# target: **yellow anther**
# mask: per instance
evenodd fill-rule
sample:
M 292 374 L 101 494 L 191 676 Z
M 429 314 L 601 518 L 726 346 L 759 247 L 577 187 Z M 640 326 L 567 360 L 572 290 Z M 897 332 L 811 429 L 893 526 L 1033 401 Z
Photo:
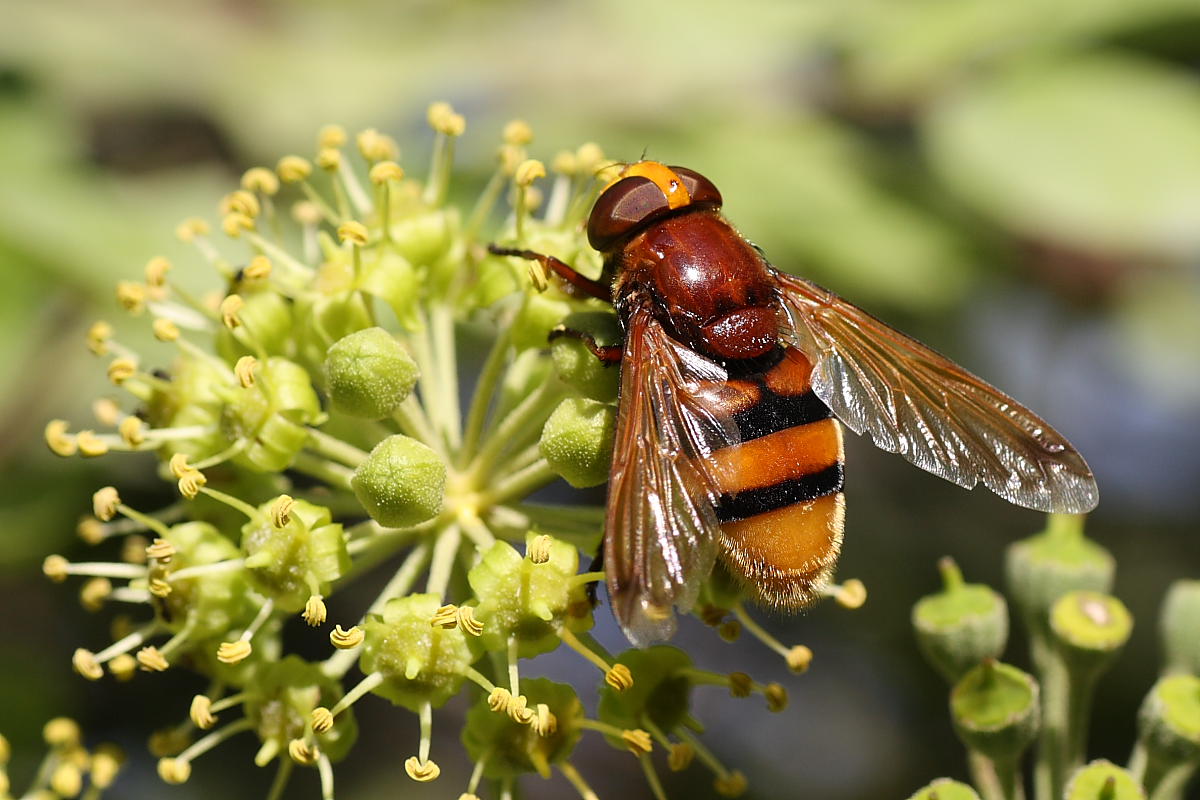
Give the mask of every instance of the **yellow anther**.
M 59 717 L 49 720 L 43 727 L 43 740 L 50 747 L 64 750 L 78 746 L 81 740 L 81 731 L 77 722 L 67 717 Z
M 242 176 L 241 181 L 242 188 L 248 191 L 261 193 L 268 196 L 276 194 L 279 189 L 279 178 L 271 171 L 263 167 L 255 167 L 247 170 Z
M 533 139 L 533 131 L 530 125 L 526 121 L 519 119 L 514 119 L 506 124 L 503 129 L 502 138 L 506 144 L 519 146 L 529 144 Z
M 106 355 L 108 351 L 108 344 L 114 333 L 112 326 L 108 323 L 101 320 L 93 323 L 90 327 L 87 334 L 87 343 L 90 351 L 99 356 Z
M 651 736 L 647 731 L 640 729 L 627 729 L 622 731 L 621 736 L 627 747 L 633 754 L 638 756 L 651 753 L 653 748 L 653 744 Z
M 514 179 L 517 185 L 523 187 L 528 187 L 539 178 L 545 177 L 546 173 L 545 166 L 541 161 L 534 159 L 527 159 L 520 164 L 516 169 L 514 175 Z
M 172 784 L 184 784 L 190 776 L 191 772 L 190 762 L 174 758 L 161 758 L 157 765 L 157 771 L 160 777 L 164 782 Z
M 97 612 L 103 607 L 104 603 L 111 594 L 113 589 L 111 581 L 104 577 L 92 577 L 83 584 L 80 591 L 80 602 L 84 609 L 90 612 Z
M 532 563 L 537 564 L 545 564 L 550 560 L 553 541 L 552 537 L 544 534 L 540 534 L 531 540 L 527 549 L 527 556 Z
M 400 181 L 404 176 L 404 170 L 394 161 L 387 160 L 378 162 L 372 166 L 369 172 L 369 179 L 373 184 L 380 185 L 390 181 Z
M 465 128 L 465 122 L 460 115 L 456 114 L 450 104 L 445 102 L 434 102 L 427 108 L 427 121 L 435 131 L 448 135 L 457 136 L 463 132 L 462 128 L 455 129 L 460 120 L 461 124 Z
M 231 238 L 239 238 L 243 230 L 253 230 L 255 226 L 254 219 L 246 214 L 238 212 L 232 212 L 223 216 L 221 225 L 223 232 Z
M 132 359 L 123 357 L 114 360 L 110 363 L 107 369 L 107 376 L 110 382 L 118 386 L 122 385 L 125 381 L 133 377 L 137 371 L 137 365 Z
M 73 798 L 79 795 L 83 787 L 83 775 L 78 765 L 71 763 L 60 763 L 53 770 L 50 777 L 49 786 L 57 797 Z
M 158 318 L 153 321 L 152 330 L 155 338 L 164 342 L 171 342 L 176 340 L 180 337 L 181 332 L 177 324 L 171 320 L 166 318 Z
M 151 544 L 145 548 L 146 558 L 158 560 L 161 564 L 168 564 L 176 552 L 175 546 L 170 542 L 161 538 L 155 538 Z
M 615 664 L 605 673 L 605 680 L 606 684 L 618 692 L 623 692 L 633 687 L 634 681 L 631 671 L 625 664 Z
M 764 694 L 767 701 L 768 710 L 774 713 L 780 712 L 786 709 L 789 700 L 787 690 L 783 685 L 776 682 L 772 682 L 765 687 Z
M 256 218 L 261 212 L 261 207 L 256 195 L 244 189 L 239 189 L 224 196 L 218 206 L 219 213 L 223 216 L 236 213 L 241 214 L 251 219 Z
M 322 707 L 318 707 L 313 709 L 310 716 L 312 726 L 314 733 L 323 734 L 332 729 L 334 722 L 334 716 L 328 708 Z
M 525 203 L 526 209 L 529 213 L 533 213 L 541 207 L 544 197 L 543 193 L 539 187 L 535 186 L 529 186 L 524 188 Z
M 147 284 L 152 287 L 160 287 L 164 285 L 166 281 L 166 275 L 171 270 L 172 266 L 169 260 L 161 256 L 157 256 L 149 260 L 146 265 L 144 270 Z
M 224 642 L 219 645 L 217 653 L 218 660 L 226 664 L 235 664 L 241 662 L 251 654 L 253 649 L 250 641 L 240 639 L 232 642 Z
M 124 754 L 115 744 L 101 744 L 92 755 L 90 766 L 90 779 L 92 786 L 101 789 L 105 789 L 111 786 L 125 760 Z
M 338 148 L 343 146 L 347 140 L 347 134 L 345 129 L 341 125 L 335 124 L 326 124 L 319 130 L 317 141 L 319 148 Z
M 65 581 L 69 573 L 70 562 L 62 556 L 57 554 L 47 556 L 43 562 L 43 571 L 44 575 L 54 582 L 59 583 Z
M 742 698 L 749 696 L 753 689 L 753 680 L 746 672 L 731 672 L 728 677 L 730 693 L 733 697 Z
M 498 151 L 498 158 L 500 170 L 505 176 L 513 176 L 525 157 L 525 152 L 523 148 L 510 145 L 502 145 Z
M 169 668 L 169 663 L 163 654 L 155 646 L 147 646 L 140 649 L 136 655 L 136 659 L 143 670 L 161 672 Z
M 355 648 L 363 642 L 365 635 L 364 630 L 357 626 L 353 626 L 346 631 L 339 624 L 330 635 L 330 639 L 331 643 L 335 648 L 343 650 Z
M 312 166 L 306 159 L 293 155 L 282 157 L 277 164 L 276 171 L 283 183 L 296 183 L 304 180 L 311 174 Z
M 679 742 L 671 745 L 668 756 L 668 766 L 671 771 L 678 772 L 686 770 L 693 760 L 695 756 L 695 749 L 690 743 L 684 742 Z
M 266 280 L 270 275 L 272 271 L 272 264 L 269 258 L 264 255 L 256 255 L 243 270 L 243 278 L 246 280 Z
M 188 457 L 186 453 L 177 452 L 171 456 L 168 463 L 169 469 L 172 474 L 177 480 L 195 469 L 188 464 Z
M 115 487 L 107 486 L 99 490 L 93 494 L 93 512 L 95 517 L 102 521 L 109 521 L 115 516 L 120 500 L 119 494 Z
M 557 718 L 550 710 L 548 705 L 544 703 L 538 703 L 530 724 L 533 729 L 539 736 L 546 737 L 552 736 L 557 730 Z
M 122 413 L 120 408 L 116 402 L 110 398 L 105 397 L 95 398 L 92 404 L 92 413 L 100 424 L 109 427 L 117 425 L 121 418 Z
M 842 607 L 853 610 L 861 607 L 867 599 L 867 590 L 864 583 L 858 579 L 851 579 L 842 584 L 831 587 L 833 599 Z
M 360 222 L 353 220 L 341 224 L 338 228 L 337 233 L 340 241 L 344 242 L 349 241 L 353 244 L 360 246 L 366 245 L 368 238 L 368 229 Z
M 739 638 L 742 632 L 742 624 L 737 620 L 727 620 L 719 625 L 717 629 L 718 634 L 725 642 L 734 642 Z
M 146 287 L 142 284 L 131 281 L 119 281 L 116 288 L 116 297 L 119 303 L 124 309 L 132 314 L 139 314 L 144 310 L 146 298 Z
M 293 204 L 291 211 L 292 217 L 296 222 L 304 226 L 315 227 L 321 222 L 322 214 L 318 206 L 310 201 L 300 201 Z
M 223 323 L 226 328 L 233 329 L 238 327 L 242 324 L 238 315 L 245 305 L 245 303 L 241 296 L 237 294 L 229 294 L 221 301 L 219 309 Z
M 533 710 L 528 708 L 528 699 L 523 695 L 511 695 L 507 706 L 505 709 L 506 714 L 514 721 L 521 724 L 528 724 L 532 721 L 534 714 Z
M 390 160 L 395 161 L 399 155 L 399 151 L 395 142 L 391 137 L 381 134 L 377 130 L 370 128 L 357 133 L 356 140 L 359 151 L 367 161 L 374 162 Z
M 342 159 L 341 151 L 333 148 L 323 148 L 318 153 L 315 159 L 316 165 L 322 169 L 328 171 L 335 171 L 340 167 Z
M 81 455 L 85 457 L 96 457 L 104 455 L 109 451 L 109 446 L 105 441 L 101 439 L 91 430 L 82 430 L 76 436 L 76 444 Z
M 737 797 L 741 795 L 746 791 L 748 784 L 746 777 L 741 771 L 735 770 L 725 775 L 716 778 L 713 785 L 717 793 L 725 797 Z
M 190 244 L 198 237 L 206 236 L 210 231 L 210 227 L 207 221 L 196 217 L 186 219 L 175 227 L 175 235 L 182 242 L 186 244 Z
M 490 710 L 497 713 L 505 711 L 511 699 L 511 694 L 507 689 L 498 686 L 493 688 L 489 694 L 487 702 Z
M 0 733 L 0 767 L 7 765 L 11 758 L 11 746 L 8 740 Z
M 120 557 L 123 562 L 133 564 L 146 564 L 145 549 L 148 544 L 146 538 L 139 535 L 131 535 L 124 538 L 122 542 Z M 124 617 L 117 617 L 114 622 L 122 619 L 128 620 Z M 114 638 L 123 638 L 124 634 L 114 636 Z
M 430 626 L 448 629 L 456 627 L 458 623 L 458 607 L 453 604 L 449 604 L 439 607 L 430 620 Z
M 152 755 L 160 758 L 180 753 L 190 744 L 191 738 L 187 730 L 180 727 L 173 727 L 153 732 L 147 742 L 148 748 Z
M 273 526 L 277 529 L 281 529 L 289 525 L 292 519 L 292 514 L 295 504 L 295 500 L 290 496 L 286 494 L 282 494 L 273 501 L 270 511 Z
M 217 720 L 211 709 L 212 703 L 210 698 L 202 694 L 198 694 L 194 696 L 190 705 L 189 716 L 191 720 L 196 727 L 202 730 L 207 730 L 214 726 Z
M 62 457 L 69 457 L 77 453 L 77 444 L 75 438 L 68 433 L 69 424 L 66 420 L 57 419 L 49 421 L 44 429 L 44 440 L 51 451 Z
M 809 667 L 813 658 L 813 653 L 809 647 L 802 645 L 796 645 L 789 649 L 785 658 L 788 666 L 790 670 L 798 674 L 805 672 Z
M 553 158 L 551 167 L 554 172 L 564 175 L 572 176 L 578 171 L 578 161 L 575 154 L 570 151 L 561 151 Z
M 88 680 L 99 680 L 103 675 L 103 669 L 97 660 L 93 652 L 82 648 L 77 648 L 72 655 L 72 667 L 78 674 Z
M 139 417 L 131 415 L 123 419 L 118 426 L 118 432 L 126 444 L 132 447 L 136 447 L 142 444 L 145 440 L 145 433 L 146 425 Z
M 181 495 L 186 499 L 194 499 L 199 493 L 200 488 L 206 485 L 207 479 L 203 473 L 197 470 L 193 471 L 180 478 L 177 485 Z
M 577 167 L 581 174 L 588 174 L 594 172 L 600 165 L 604 158 L 604 154 L 599 145 L 593 142 L 587 142 L 580 146 L 576 152 Z
M 409 777 L 415 781 L 422 782 L 430 782 L 436 780 L 440 774 L 440 769 L 434 761 L 430 760 L 423 762 L 414 756 L 408 758 L 405 762 L 405 770 Z
M 465 792 L 460 794 L 457 800 L 480 800 L 479 796 L 475 794 Z
M 169 596 L 172 591 L 172 586 L 168 581 L 161 577 L 151 577 L 147 583 L 147 589 L 152 595 L 161 599 Z
M 252 388 L 255 384 L 255 370 L 258 365 L 258 361 L 254 356 L 246 355 L 239 358 L 234 367 L 234 372 L 240 384 L 243 388 Z
M 594 173 L 597 181 L 604 186 L 608 186 L 620 178 L 623 169 L 623 165 L 619 163 L 614 163 L 598 168 Z
M 80 538 L 85 542 L 91 545 L 97 545 L 106 538 L 104 526 L 99 520 L 92 516 L 83 516 L 77 524 L 76 531 Z
M 457 613 L 457 619 L 458 627 L 465 633 L 471 636 L 480 636 L 485 628 L 484 623 L 475 618 L 473 612 L 473 607 L 469 606 L 459 606 Z
M 108 671 L 119 681 L 127 681 L 133 678 L 138 666 L 138 662 L 134 657 L 127 653 L 123 653 L 114 657 L 108 664 Z
M 310 766 L 316 763 L 320 756 L 320 750 L 315 745 L 311 745 L 302 739 L 299 738 L 289 741 L 288 748 L 288 752 L 293 761 L 301 765 Z
M 304 620 L 311 627 L 318 627 L 326 622 L 327 616 L 327 609 L 325 604 L 321 595 L 314 594 L 309 597 L 306 602 L 305 608 L 302 614 Z

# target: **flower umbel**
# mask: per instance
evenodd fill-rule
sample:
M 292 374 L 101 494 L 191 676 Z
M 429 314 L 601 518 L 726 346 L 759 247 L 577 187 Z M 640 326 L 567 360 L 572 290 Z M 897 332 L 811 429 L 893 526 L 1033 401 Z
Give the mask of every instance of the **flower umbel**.
M 338 125 L 322 128 L 312 159 L 288 154 L 272 169 L 253 167 L 216 208 L 219 218 L 186 220 L 176 231 L 221 290 L 198 298 L 175 282 L 196 264 L 152 258 L 141 282 L 122 281 L 115 296 L 161 343 L 154 353 L 133 352 L 107 322 L 92 326 L 87 343 L 125 399 L 102 401 L 104 430 L 75 432 L 61 419 L 46 425 L 45 442 L 62 458 L 150 451 L 180 497 L 156 512 L 134 509 L 113 486 L 100 488 L 79 531 L 90 544 L 124 538 L 123 561 L 77 563 L 52 555 L 43 570 L 54 581 L 86 577 L 80 600 L 92 611 L 115 602 L 142 606 L 143 616 L 98 650 L 79 648 L 71 661 L 89 681 L 188 666 L 212 682 L 205 693 L 177 699 L 183 724 L 153 737 L 160 776 L 169 783 L 187 782 L 197 758 L 243 731 L 259 741 L 255 764 L 278 763 L 277 797 L 297 765 L 316 769 L 323 799 L 334 797 L 333 766 L 356 741 L 353 705 L 371 693 L 415 714 L 421 735 L 416 753 L 403 754 L 405 780 L 434 781 L 441 775 L 433 733 L 434 711 L 460 692 L 475 695 L 461 738 L 476 765 L 464 797 L 490 779 L 506 797 L 522 774 L 559 772 L 582 797 L 596 796 L 570 760 L 577 740 L 590 729 L 639 761 L 654 794 L 663 795 L 653 760 L 679 771 L 698 759 L 712 772 L 716 790 L 731 797 L 745 789 L 746 777 L 723 766 L 695 734 L 688 703 L 696 686 L 719 686 L 739 697 L 760 694 L 773 712 L 788 705 L 785 687 L 697 669 L 685 653 L 667 646 L 613 656 L 590 637 L 593 610 L 586 588 L 604 573 L 579 571 L 579 555 L 598 549 L 602 510 L 531 503 L 527 496 L 561 477 L 576 487 L 602 484 L 607 472 L 615 414 L 615 374 L 547 335 L 569 315 L 602 336 L 616 332 L 612 310 L 598 301 L 575 299 L 523 263 L 489 254 L 487 236 L 550 254 L 596 273 L 599 258 L 586 244 L 582 225 L 599 188 L 603 155 L 591 143 L 554 159 L 552 171 L 526 153 L 533 131 L 519 120 L 506 126 L 493 175 L 468 213 L 449 203 L 455 142 L 467 132 L 465 119 L 444 102 L 428 110 L 436 141 L 425 181 L 413 177 L 393 140 L 371 129 L 352 137 Z M 705 591 L 702 616 L 731 641 L 746 629 L 803 672 L 813 655 L 802 645 L 786 647 L 757 625 L 719 575 Z M 521 661 L 564 645 L 598 670 L 599 719 L 587 719 L 575 687 L 521 676 Z M 392 577 L 358 618 L 326 602 L 361 574 L 386 564 Z M 460 405 L 458 357 L 478 341 L 491 342 L 468 404 Z M 330 649 L 327 659 L 311 662 L 283 652 L 281 630 L 286 622 Z M 862 602 L 860 584 L 829 590 L 845 606 Z M 513 202 L 502 228 L 487 234 L 507 189 Z

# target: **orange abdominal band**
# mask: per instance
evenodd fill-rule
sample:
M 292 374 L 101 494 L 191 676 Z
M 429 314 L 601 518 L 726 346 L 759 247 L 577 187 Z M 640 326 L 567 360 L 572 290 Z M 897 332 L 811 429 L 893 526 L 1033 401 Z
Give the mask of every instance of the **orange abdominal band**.
M 673 210 L 690 204 L 691 200 L 690 195 L 677 173 L 661 163 L 652 161 L 640 161 L 626 167 L 620 174 L 620 178 L 639 176 L 650 180 L 657 185 L 667 199 L 669 208 Z

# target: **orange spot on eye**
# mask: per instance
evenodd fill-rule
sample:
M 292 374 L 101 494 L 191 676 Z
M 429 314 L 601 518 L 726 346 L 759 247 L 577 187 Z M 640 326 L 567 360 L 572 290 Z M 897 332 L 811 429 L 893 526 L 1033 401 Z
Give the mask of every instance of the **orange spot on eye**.
M 690 204 L 691 198 L 679 175 L 668 167 L 658 162 L 650 161 L 641 161 L 630 165 L 621 172 L 621 178 L 639 176 L 647 178 L 656 184 L 664 194 L 667 199 L 669 208 L 676 209 Z

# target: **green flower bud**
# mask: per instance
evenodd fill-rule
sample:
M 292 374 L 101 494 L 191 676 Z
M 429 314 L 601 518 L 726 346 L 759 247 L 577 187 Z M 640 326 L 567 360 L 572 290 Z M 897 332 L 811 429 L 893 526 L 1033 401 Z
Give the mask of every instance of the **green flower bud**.
M 391 237 L 397 252 L 411 264 L 417 267 L 428 267 L 439 261 L 453 246 L 460 226 L 457 209 L 447 208 L 412 215 L 391 224 Z
M 380 615 L 369 615 L 365 623 L 360 668 L 366 674 L 381 672 L 385 679 L 372 692 L 413 711 L 418 711 L 426 701 L 439 707 L 460 690 L 466 668 L 476 659 L 461 629 L 430 625 L 430 621 L 441 605 L 441 598 L 432 594 L 414 594 L 388 601 Z
M 490 255 L 480 261 L 477 268 L 477 279 L 469 291 L 466 300 L 470 304 L 480 307 L 488 307 L 502 298 L 509 296 L 526 285 L 523 281 L 527 280 L 523 274 L 518 275 L 506 257 Z
M 386 302 L 401 323 L 409 330 L 416 330 L 420 325 L 417 313 L 417 303 L 420 296 L 419 280 L 415 268 L 402 256 L 388 247 L 376 250 L 364 263 L 358 279 L 359 289 Z
M 1089 590 L 1106 593 L 1111 589 L 1115 563 L 1108 551 L 1083 537 L 1083 516 L 1051 514 L 1045 531 L 1011 545 L 1008 551 L 1006 569 L 1010 593 L 1032 631 L 1038 636 L 1046 636 L 1050 606 L 1062 595 L 1074 590 Z
M 252 342 L 271 355 L 291 356 L 293 329 L 292 305 L 276 292 L 265 290 L 241 295 L 245 305 L 237 313 L 242 325 L 236 330 L 221 328 L 217 334 L 215 344 L 217 352 L 231 366 L 241 356 L 258 354 L 258 350 L 242 342 Z
M 395 410 L 410 393 L 418 378 L 418 369 L 415 362 L 393 336 L 381 328 L 373 327 L 348 335 L 329 348 L 325 361 L 325 370 L 330 398 L 335 408 L 347 414 L 371 420 L 381 419 Z
M 1148 693 L 1139 712 L 1139 743 L 1147 752 L 1151 760 L 1166 765 L 1173 765 L 1200 757 L 1200 676 L 1177 674 L 1161 678 Z
M 562 401 L 545 423 L 538 448 L 551 468 L 573 486 L 579 488 L 599 485 L 607 480 L 612 458 L 616 411 L 613 406 L 584 398 L 568 398 Z
M 343 695 L 342 687 L 318 667 L 294 655 L 288 655 L 279 661 L 263 665 L 247 695 L 245 713 L 263 744 L 271 743 L 275 752 L 287 757 L 288 745 L 292 740 L 304 738 L 313 708 L 333 706 Z M 352 708 L 337 715 L 330 730 L 317 736 L 317 743 L 321 751 L 335 762 L 344 757 L 356 739 L 358 731 Z
M 968 785 L 946 778 L 938 778 L 919 790 L 911 796 L 908 800 L 979 800 L 978 794 Z
M 353 266 L 343 252 L 338 259 L 322 265 L 316 291 L 308 291 L 297 296 L 294 311 L 295 321 L 294 336 L 297 343 L 297 360 L 318 372 L 323 364 L 328 348 L 335 342 L 354 332 L 371 327 L 375 322 L 361 292 L 355 291 Z
M 1095 678 L 1121 650 L 1132 632 L 1133 620 L 1125 606 L 1115 597 L 1091 591 L 1073 591 L 1062 596 L 1054 604 L 1050 613 L 1050 629 L 1064 661 L 1076 679 L 1090 680 Z
M 304 608 L 307 600 L 313 594 L 328 594 L 330 583 L 345 573 L 350 564 L 341 524 L 332 523 L 330 510 L 301 500 L 294 500 L 286 524 L 280 528 L 275 526 L 276 506 L 275 501 L 259 506 L 260 518 L 246 523 L 242 528 L 242 547 L 246 554 L 245 564 L 250 581 L 257 591 L 274 599 L 278 608 L 291 614 Z
M 401 435 L 393 435 L 383 440 L 371 451 L 370 455 L 356 470 L 351 482 L 355 495 L 371 517 L 385 527 L 404 527 L 414 525 L 436 516 L 441 510 L 446 478 L 446 465 L 431 448 L 411 438 Z
M 685 722 L 690 710 L 691 691 L 694 685 L 685 672 L 692 667 L 692 661 L 685 651 L 666 645 L 657 645 L 643 650 L 628 650 L 620 655 L 616 662 L 627 666 L 634 678 L 633 685 L 626 690 L 618 692 L 606 683 L 601 686 L 598 713 L 600 719 L 622 729 L 644 728 L 644 719 L 648 719 L 661 730 L 670 732 Z M 624 751 L 628 747 L 621 739 L 606 736 L 610 744 Z
M 1039 686 L 1032 676 L 1012 666 L 992 661 L 986 661 L 967 672 L 951 690 L 950 709 L 956 733 L 966 746 L 997 762 L 1010 763 L 1016 760 L 1036 736 L 1039 725 Z
M 230 630 L 246 627 L 258 612 L 258 604 L 252 598 L 246 572 L 239 570 L 227 570 L 203 574 L 171 581 L 171 591 L 155 606 L 161 620 L 174 634 L 187 629 L 191 638 L 199 639 L 223 635 Z M 165 538 L 176 549 L 169 568 L 175 571 L 191 566 L 199 566 L 238 559 L 242 555 L 236 546 L 211 525 L 201 522 L 187 522 L 173 526 Z
M 1074 772 L 1067 785 L 1064 794 L 1064 800 L 1145 800 L 1146 795 L 1142 788 L 1128 771 L 1104 759 L 1094 761 Z
M 1200 675 L 1200 580 L 1179 580 L 1172 584 L 1166 596 L 1160 618 L 1160 630 L 1164 647 L 1167 672 L 1181 672 Z
M 923 598 L 913 607 L 912 620 L 919 647 L 930 664 L 953 684 L 970 669 L 987 659 L 998 659 L 1003 652 L 1008 634 L 1008 616 L 1006 603 L 1001 595 L 985 585 L 964 583 L 961 573 L 952 558 L 944 558 L 939 564 L 943 580 L 943 591 Z
M 551 354 L 556 372 L 560 378 L 573 389 L 587 398 L 604 402 L 616 401 L 619 378 L 619 370 L 603 363 L 589 350 L 583 341 L 573 336 L 560 336 L 551 341 Z M 621 332 L 615 316 L 610 312 L 586 311 L 570 313 L 561 323 L 567 328 L 590 334 L 598 345 L 605 346 L 621 342 Z
M 532 710 L 544 703 L 554 718 L 553 731 L 546 735 L 536 729 L 534 725 L 518 723 L 505 714 L 489 709 L 486 697 L 481 697 L 468 712 L 461 739 L 472 761 L 485 763 L 483 775 L 491 779 L 504 779 L 535 772 L 545 778 L 550 778 L 550 765 L 564 762 L 571 754 L 582 733 L 579 723 L 584 717 L 584 710 L 572 686 L 538 678 L 521 680 L 520 692 L 528 699 L 527 707 Z
M 517 637 L 519 656 L 527 658 L 553 650 L 561 643 L 556 631 L 564 625 L 574 632 L 586 630 L 592 625 L 591 609 L 586 597 L 585 586 L 573 580 L 578 570 L 578 550 L 565 542 L 551 539 L 548 561 L 537 563 L 523 556 L 506 542 L 497 541 L 468 573 L 468 582 L 479 600 L 473 614 L 485 627 L 480 639 L 486 650 L 505 651 L 510 637 Z M 536 535 L 531 533 L 527 538 L 527 544 Z
M 529 295 L 514 319 L 511 331 L 514 347 L 519 351 L 530 349 L 540 350 L 549 347 L 549 335 L 552 330 L 559 326 L 572 310 L 571 304 L 558 292 Z
M 234 458 L 237 464 L 260 471 L 275 472 L 288 468 L 309 437 L 306 425 L 314 422 L 321 417 L 320 404 L 307 371 L 298 364 L 279 357 L 272 357 L 259 367 L 261 374 L 252 386 L 246 388 L 223 385 L 216 390 L 225 401 L 221 418 L 221 431 L 230 441 L 243 440 L 247 446 Z

